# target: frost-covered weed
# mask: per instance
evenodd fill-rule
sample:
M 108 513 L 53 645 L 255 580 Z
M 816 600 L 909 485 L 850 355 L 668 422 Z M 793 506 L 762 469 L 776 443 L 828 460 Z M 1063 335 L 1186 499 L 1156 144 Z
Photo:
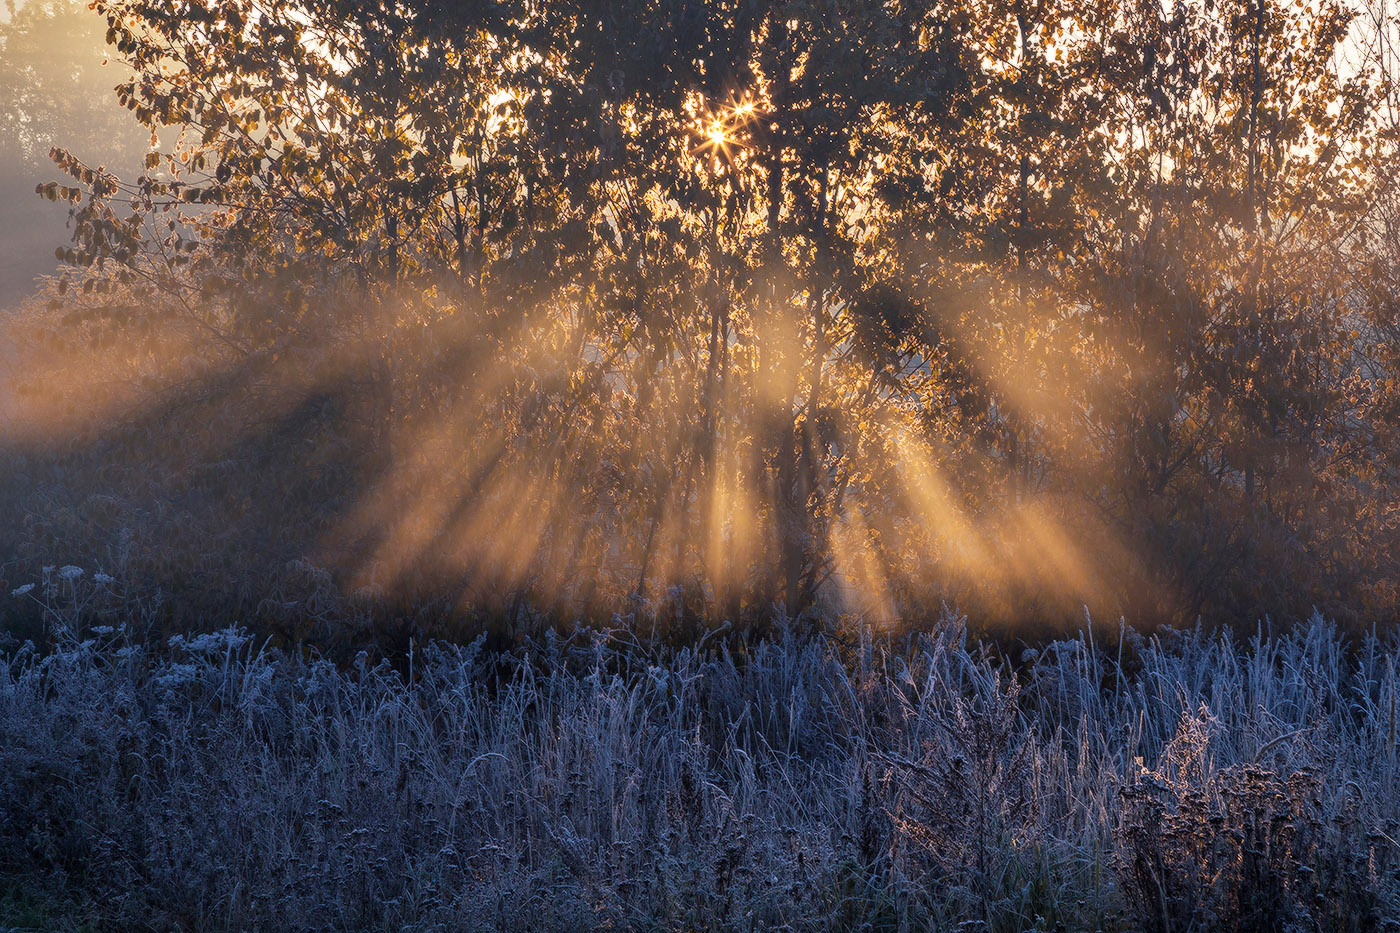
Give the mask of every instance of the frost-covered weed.
M 65 649 L 96 636 L 104 643 L 112 640 L 103 636 L 135 634 L 129 631 L 138 627 L 143 635 L 148 628 L 151 612 L 139 611 L 146 608 L 125 597 L 116 578 L 100 570 L 87 577 L 84 568 L 72 564 L 59 567 L 50 564 L 43 567 L 40 580 L 25 583 L 9 590 L 8 598 L 37 606 L 44 624 L 46 638 L 55 645 Z
M 481 646 L 430 645 L 415 654 L 412 681 L 362 655 L 348 668 L 267 650 L 238 630 L 172 638 L 158 656 L 106 625 L 44 657 L 26 647 L 0 664 L 0 871 L 8 885 L 96 927 L 323 929 L 979 929 L 1382 929 L 1400 910 L 1395 643 L 1369 640 L 1349 651 L 1320 619 L 1294 634 L 1238 644 L 1196 631 L 1135 640 L 1109 657 L 1089 636 L 1054 644 L 1013 669 L 969 641 L 961 621 L 952 618 L 910 647 L 789 637 L 735 654 L 724 648 L 656 655 L 607 636 L 549 640 L 535 652 L 484 658 Z

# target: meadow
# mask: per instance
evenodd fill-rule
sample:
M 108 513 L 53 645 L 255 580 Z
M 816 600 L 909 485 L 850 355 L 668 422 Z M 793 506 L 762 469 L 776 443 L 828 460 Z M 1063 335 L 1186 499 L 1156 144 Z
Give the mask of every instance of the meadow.
M 1345 639 L 1325 619 L 1239 641 L 1222 632 L 1164 630 L 1147 639 L 1125 627 L 1086 623 L 1078 635 L 1016 652 L 972 639 L 965 619 L 949 613 L 926 633 L 897 639 L 855 625 L 779 633 L 754 645 L 721 637 L 683 649 L 649 646 L 621 627 L 520 643 L 508 652 L 441 643 L 416 644 L 398 667 L 361 655 L 350 665 L 269 647 L 236 628 L 145 644 L 124 626 L 86 623 L 61 611 L 81 589 L 101 586 L 72 572 L 50 585 L 55 651 L 9 650 L 0 670 L 0 925 L 18 929 L 637 930 L 1385 930 L 1400 927 L 1400 772 L 1397 768 L 1397 644 L 1394 637 Z

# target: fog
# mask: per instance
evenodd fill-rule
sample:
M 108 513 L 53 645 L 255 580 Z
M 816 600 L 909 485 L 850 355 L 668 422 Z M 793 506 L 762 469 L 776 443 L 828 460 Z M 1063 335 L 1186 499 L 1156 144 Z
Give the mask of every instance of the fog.
M 55 146 L 67 147 L 89 164 L 116 167 L 134 165 L 147 141 L 145 131 L 118 105 L 113 87 L 125 77 L 121 66 L 106 55 L 104 19 L 76 0 L 31 0 L 0 7 L 0 308 L 11 308 L 34 290 L 35 278 L 56 272 L 55 250 L 68 242 L 66 209 L 37 197 L 34 187 L 59 176 L 47 153 Z

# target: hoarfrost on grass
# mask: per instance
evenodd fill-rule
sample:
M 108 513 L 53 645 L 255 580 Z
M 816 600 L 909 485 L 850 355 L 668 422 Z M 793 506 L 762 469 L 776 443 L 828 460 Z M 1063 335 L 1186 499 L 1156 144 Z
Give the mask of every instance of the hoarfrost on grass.
M 40 657 L 26 648 L 0 666 L 0 871 L 37 899 L 78 884 L 82 903 L 112 905 L 89 925 L 325 929 L 689 928 L 704 918 L 713 929 L 950 928 L 964 922 L 1007 929 L 1376 928 L 1400 912 L 1400 774 L 1396 744 L 1397 644 L 1370 638 L 1352 650 L 1320 619 L 1297 633 L 1240 644 L 1196 631 L 1127 640 L 1130 664 L 1081 637 L 1024 657 L 1016 670 L 970 643 L 956 619 L 913 644 L 894 647 L 866 634 L 856 655 L 840 642 L 792 637 L 745 650 L 634 654 L 606 636 L 556 639 L 529 655 L 483 655 L 481 646 L 425 645 L 416 655 L 413 681 L 364 655 L 348 667 L 252 647 L 242 629 L 173 637 L 161 656 L 93 628 L 103 638 Z

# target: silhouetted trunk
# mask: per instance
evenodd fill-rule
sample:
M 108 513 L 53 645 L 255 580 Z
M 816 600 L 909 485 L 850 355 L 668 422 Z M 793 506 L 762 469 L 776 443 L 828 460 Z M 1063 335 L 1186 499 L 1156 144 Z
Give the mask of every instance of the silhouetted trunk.
M 766 170 L 767 217 L 765 269 L 770 331 L 767 340 L 760 342 L 761 372 L 772 380 L 776 401 L 766 413 L 775 466 L 773 496 L 774 534 L 777 557 L 777 582 L 788 614 L 796 615 L 800 603 L 803 560 L 803 506 L 797 502 L 798 463 L 794 413 L 798 376 L 795 356 L 785 344 L 793 335 L 789 303 L 784 284 L 786 270 L 782 254 L 781 215 L 786 192 L 784 156 L 784 128 L 789 46 L 787 23 L 776 15 L 771 21 L 769 44 L 776 58 L 772 101 L 774 112 L 767 139 Z

